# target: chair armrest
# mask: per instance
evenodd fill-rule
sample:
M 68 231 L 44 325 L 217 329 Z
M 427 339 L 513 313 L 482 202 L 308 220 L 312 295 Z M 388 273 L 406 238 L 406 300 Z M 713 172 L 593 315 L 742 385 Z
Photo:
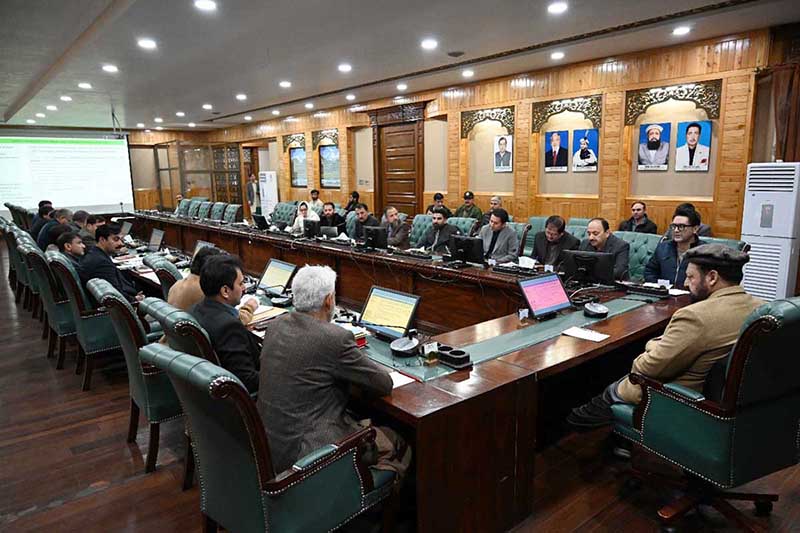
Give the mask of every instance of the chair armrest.
M 688 400 L 693 401 L 700 401 L 705 400 L 705 396 L 701 393 L 692 389 L 685 387 L 675 383 L 664 383 L 664 389 L 668 390 Z
M 668 398 L 686 404 L 695 409 L 720 417 L 728 417 L 733 415 L 721 405 L 707 399 L 701 394 L 676 384 L 665 384 L 644 375 L 632 373 L 628 375 L 631 383 L 638 385 L 642 388 L 642 400 L 634 413 L 634 427 L 641 431 L 645 408 L 649 396 L 655 391 Z
M 291 468 L 295 470 L 301 470 L 310 466 L 317 461 L 333 453 L 338 449 L 336 445 L 330 444 L 318 449 L 297 460 Z

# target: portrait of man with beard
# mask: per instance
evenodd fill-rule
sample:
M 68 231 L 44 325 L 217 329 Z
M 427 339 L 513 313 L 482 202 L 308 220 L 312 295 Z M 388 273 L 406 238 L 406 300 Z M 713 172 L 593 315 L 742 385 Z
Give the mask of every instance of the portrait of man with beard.
M 645 124 L 640 126 L 639 146 L 638 155 L 638 170 L 667 170 L 668 166 L 670 145 L 670 134 L 671 128 L 669 123 L 655 123 L 651 124 Z

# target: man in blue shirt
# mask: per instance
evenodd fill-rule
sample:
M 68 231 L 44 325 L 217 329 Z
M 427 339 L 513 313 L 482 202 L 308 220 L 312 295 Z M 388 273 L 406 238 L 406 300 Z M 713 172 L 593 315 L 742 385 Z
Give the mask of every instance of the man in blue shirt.
M 697 237 L 700 224 L 700 219 L 696 211 L 686 208 L 678 208 L 675 213 L 670 228 L 672 239 L 660 242 L 645 268 L 645 282 L 656 282 L 660 280 L 667 280 L 677 288 L 683 289 L 685 282 L 687 264 L 684 260 L 684 255 L 689 249 L 706 243 Z

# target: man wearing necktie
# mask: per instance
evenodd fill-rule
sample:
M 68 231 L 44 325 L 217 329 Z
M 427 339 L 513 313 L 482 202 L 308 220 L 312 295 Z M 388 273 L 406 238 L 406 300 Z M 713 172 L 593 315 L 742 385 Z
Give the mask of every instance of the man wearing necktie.
M 567 167 L 568 163 L 568 154 L 567 149 L 561 146 L 561 137 L 559 132 L 553 132 L 550 136 L 550 149 L 547 154 L 545 165 L 546 168 L 555 167 Z

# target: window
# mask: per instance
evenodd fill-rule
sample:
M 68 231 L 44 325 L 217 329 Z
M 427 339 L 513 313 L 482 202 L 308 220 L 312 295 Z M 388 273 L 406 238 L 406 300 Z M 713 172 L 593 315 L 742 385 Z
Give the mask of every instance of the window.
M 338 145 L 323 145 L 319 147 L 320 169 L 321 187 L 336 189 L 340 188 L 340 155 Z
M 291 187 L 306 188 L 308 184 L 306 164 L 306 155 L 305 148 L 299 147 L 289 148 L 290 160 L 290 165 Z

